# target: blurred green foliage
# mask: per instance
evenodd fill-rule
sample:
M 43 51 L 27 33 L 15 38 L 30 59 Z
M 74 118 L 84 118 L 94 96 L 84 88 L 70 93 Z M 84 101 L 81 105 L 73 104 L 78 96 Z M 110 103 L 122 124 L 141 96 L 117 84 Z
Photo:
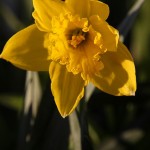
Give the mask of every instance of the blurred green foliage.
M 125 41 L 126 44 L 132 52 L 135 62 L 136 67 L 138 88 L 135 97 L 114 97 L 95 90 L 88 103 L 87 104 L 87 120 L 89 124 L 89 132 L 87 137 L 91 139 L 91 143 L 84 135 L 81 136 L 83 145 L 87 148 L 82 148 L 85 150 L 91 149 L 89 145 L 91 144 L 94 150 L 146 150 L 150 149 L 150 145 L 149 141 L 150 135 L 150 77 L 150 71 L 149 67 L 150 61 L 149 57 L 150 53 L 149 48 L 150 44 L 149 40 L 150 36 L 150 27 L 149 29 L 150 21 L 149 17 L 150 11 L 149 7 L 150 5 L 150 1 L 146 0 L 139 13 Z M 31 128 L 31 120 L 32 116 L 31 112 L 26 116 L 23 115 L 23 110 L 26 72 L 16 68 L 9 63 L 2 60 L 0 60 L 0 135 L 0 149 L 3 150 L 45 150 L 49 149 L 56 150 L 67 150 L 69 146 L 70 131 L 68 118 L 62 119 L 59 115 L 50 92 L 49 85 L 49 80 L 47 74 L 43 73 L 40 73 L 41 84 L 43 91 L 43 95 L 39 110 L 37 117 L 34 121 L 34 124 Z M 0 51 L 2 51 L 4 45 L 9 38 L 15 33 L 33 22 L 31 14 L 33 9 L 31 0 L 0 0 Z M 110 16 L 108 20 L 109 23 L 117 28 L 126 15 L 129 9 L 134 3 L 137 0 L 102 0 L 110 6 Z M 82 123 L 82 119 L 85 117 L 81 117 L 80 124 L 82 133 L 87 132 L 83 130 L 85 127 Z M 30 132 L 32 136 L 27 138 L 28 132 Z
M 144 4 L 135 23 L 134 27 L 132 31 L 131 48 L 133 49 L 133 53 L 136 65 L 137 65 L 138 81 L 138 82 L 142 83 L 144 82 L 149 83 L 150 81 L 150 68 L 149 70 L 150 57 L 149 59 L 150 53 L 149 48 L 150 44 L 149 39 L 150 41 L 150 27 L 149 29 L 150 21 L 149 16 L 150 12 L 149 8 L 150 4 L 150 1 L 146 0 Z

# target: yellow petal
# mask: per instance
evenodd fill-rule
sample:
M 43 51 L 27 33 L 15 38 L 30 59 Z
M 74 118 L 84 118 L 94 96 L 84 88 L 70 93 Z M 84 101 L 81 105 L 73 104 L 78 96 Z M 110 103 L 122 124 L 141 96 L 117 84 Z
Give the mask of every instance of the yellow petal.
M 77 0 L 79 1 L 75 0 L 67 0 L 65 1 L 66 3 L 70 8 L 74 14 L 78 14 L 81 18 L 84 17 L 88 17 L 90 12 L 90 0 Z
M 104 20 L 106 20 L 108 18 L 109 14 L 109 9 L 108 5 L 102 2 L 94 0 L 90 0 L 90 16 L 95 15 L 99 15 L 99 17 L 100 17 Z
M 103 43 L 103 47 L 107 49 L 109 51 L 116 51 L 118 43 L 119 35 L 118 31 L 114 28 L 108 24 L 108 23 L 103 20 L 98 16 L 95 15 L 90 17 L 90 21 L 92 25 L 92 27 L 102 35 Z
M 80 75 L 74 75 L 66 70 L 65 66 L 61 65 L 58 63 L 52 62 L 50 65 L 50 70 L 49 70 L 51 81 L 51 87 L 52 91 L 55 101 L 56 104 L 59 111 L 63 118 L 64 117 L 65 117 L 71 113 L 77 106 L 82 97 L 83 97 L 84 93 L 84 82 L 81 77 Z
M 131 55 L 126 47 L 120 42 L 119 41 L 117 52 L 108 52 L 103 55 L 102 54 L 102 59 L 101 61 L 103 62 L 104 66 L 103 70 L 101 70 L 99 78 L 98 76 L 93 76 L 93 79 L 90 80 L 94 83 L 94 85 L 103 91 L 110 94 L 115 95 L 134 95 L 136 90 L 136 83 L 135 68 L 133 60 Z
M 64 13 L 66 9 L 65 4 L 63 1 L 59 0 L 33 0 L 33 3 L 35 11 L 33 12 L 33 16 L 35 20 L 36 24 L 41 31 L 46 31 L 46 32 L 50 31 L 51 27 L 51 18 L 54 16 L 60 15 L 60 13 Z
M 49 60 L 47 59 L 48 53 L 47 47 L 48 41 L 45 41 L 48 39 L 48 35 L 38 30 L 35 24 L 34 24 L 20 31 L 10 38 L 8 42 L 6 44 L 0 57 L 10 62 L 16 66 L 23 69 L 37 71 L 48 71 L 49 69 Z

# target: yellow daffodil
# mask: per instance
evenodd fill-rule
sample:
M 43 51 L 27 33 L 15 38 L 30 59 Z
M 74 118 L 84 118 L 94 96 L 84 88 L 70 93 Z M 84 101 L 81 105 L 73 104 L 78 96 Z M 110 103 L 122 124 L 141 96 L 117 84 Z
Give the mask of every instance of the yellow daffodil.
M 33 16 L 36 23 L 20 31 L 11 38 L 10 39 L 5 46 L 3 51 L 0 57 L 23 69 L 35 71 L 49 71 L 51 82 L 51 89 L 58 109 L 61 115 L 64 117 L 70 114 L 77 106 L 79 102 L 84 95 L 84 87 L 91 81 L 96 87 L 105 92 L 110 94 L 119 96 L 122 95 L 134 95 L 136 90 L 136 82 L 134 62 L 131 55 L 125 45 L 119 41 L 119 35 L 118 31 L 107 23 L 106 20 L 109 14 L 109 7 L 105 4 L 97 0 L 67 0 L 63 1 L 59 0 L 33 0 L 34 9 Z

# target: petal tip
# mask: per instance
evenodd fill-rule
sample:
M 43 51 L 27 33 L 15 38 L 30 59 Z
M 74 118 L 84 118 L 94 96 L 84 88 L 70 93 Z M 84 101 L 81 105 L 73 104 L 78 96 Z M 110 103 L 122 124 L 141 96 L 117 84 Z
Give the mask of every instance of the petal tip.
M 62 115 L 61 113 L 62 118 L 64 119 L 69 115 L 64 114 Z
M 58 110 L 62 118 L 64 119 L 70 115 L 73 111 L 74 109 L 69 111 L 63 110 L 59 108 L 58 109 Z
M 3 57 L 3 53 L 1 54 L 0 55 L 0 59 L 5 59 L 6 60 L 4 56 Z
M 136 89 L 135 91 L 135 89 L 130 87 L 129 89 L 128 87 L 128 91 L 127 89 L 126 94 L 124 92 L 124 95 L 129 96 L 135 96 Z
M 133 91 L 131 91 L 130 94 L 130 96 L 135 96 L 135 92 Z
M 68 113 L 60 111 L 60 109 L 58 109 L 60 114 L 63 119 L 65 119 L 68 115 L 69 117 L 70 113 Z

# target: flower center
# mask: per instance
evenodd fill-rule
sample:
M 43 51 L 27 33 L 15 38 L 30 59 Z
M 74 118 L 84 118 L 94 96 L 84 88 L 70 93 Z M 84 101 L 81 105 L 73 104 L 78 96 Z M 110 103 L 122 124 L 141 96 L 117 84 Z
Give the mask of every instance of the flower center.
M 71 39 L 70 37 L 71 40 L 68 40 L 68 42 L 73 48 L 77 48 L 77 46 L 79 46 L 84 40 L 85 42 L 85 37 L 87 33 L 82 31 L 82 29 L 77 29 L 73 31 L 71 35 Z

